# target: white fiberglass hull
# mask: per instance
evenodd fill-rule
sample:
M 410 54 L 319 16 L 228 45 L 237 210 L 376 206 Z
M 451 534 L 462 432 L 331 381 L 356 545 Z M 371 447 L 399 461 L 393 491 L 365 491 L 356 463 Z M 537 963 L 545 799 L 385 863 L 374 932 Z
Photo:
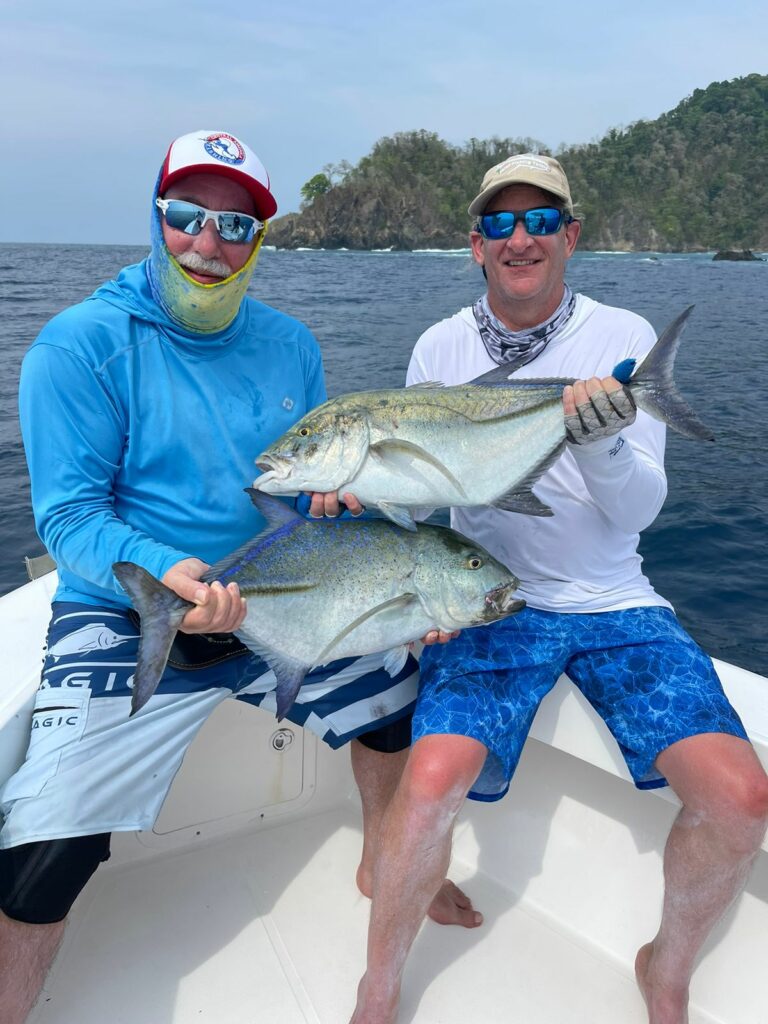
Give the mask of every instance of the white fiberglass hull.
M 184 1024 L 194 1021 L 336 1024 L 348 1021 L 364 961 L 368 903 L 353 886 L 361 839 L 360 816 L 346 751 L 333 753 L 305 732 L 283 729 L 267 714 L 226 702 L 204 726 L 175 782 L 153 832 L 115 835 L 112 860 L 98 871 L 77 903 L 46 989 L 31 1019 L 34 1024 Z M 655 932 L 661 900 L 661 852 L 677 807 L 668 792 L 640 793 L 628 782 L 619 753 L 602 724 L 564 679 L 542 706 L 509 795 L 499 804 L 467 805 L 457 828 L 451 876 L 465 886 L 487 921 L 473 932 L 426 923 L 415 946 L 406 972 L 401 1020 L 428 1024 L 645 1024 L 646 1016 L 632 977 L 634 953 Z M 743 896 L 709 942 L 692 986 L 692 1023 L 761 1024 L 768 1020 L 768 852 L 762 852 Z M 4 777 L 22 757 L 47 617 L 51 577 L 45 577 L 0 600 L 0 638 L 6 670 L 0 697 L 0 773 Z M 768 764 L 768 680 L 718 663 L 723 680 L 763 759 Z

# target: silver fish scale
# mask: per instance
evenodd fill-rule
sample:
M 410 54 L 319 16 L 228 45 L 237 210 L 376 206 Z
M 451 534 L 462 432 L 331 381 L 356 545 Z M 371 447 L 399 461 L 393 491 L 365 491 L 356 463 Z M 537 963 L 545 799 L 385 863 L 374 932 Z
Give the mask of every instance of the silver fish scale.
M 410 388 L 405 391 L 370 392 L 371 401 L 364 405 L 360 403 L 351 404 L 346 413 L 369 420 L 379 428 L 391 420 L 402 422 L 437 417 L 449 412 L 475 422 L 503 418 L 561 401 L 563 387 L 500 387 L 492 388 L 474 385 L 458 385 L 444 388 Z

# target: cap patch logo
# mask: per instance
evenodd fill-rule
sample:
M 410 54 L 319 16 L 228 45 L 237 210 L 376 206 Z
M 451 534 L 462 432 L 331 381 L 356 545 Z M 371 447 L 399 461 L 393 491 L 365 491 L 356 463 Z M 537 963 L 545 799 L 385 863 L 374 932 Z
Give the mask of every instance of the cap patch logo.
M 240 164 L 245 160 L 245 152 L 239 141 L 232 136 L 224 133 L 216 133 L 207 137 L 204 143 L 204 147 L 207 153 L 216 159 L 231 165 Z
M 502 164 L 497 170 L 497 174 L 505 174 L 521 167 L 526 167 L 535 170 L 549 173 L 551 169 L 547 162 L 543 160 L 528 156 L 522 157 L 515 156 Z

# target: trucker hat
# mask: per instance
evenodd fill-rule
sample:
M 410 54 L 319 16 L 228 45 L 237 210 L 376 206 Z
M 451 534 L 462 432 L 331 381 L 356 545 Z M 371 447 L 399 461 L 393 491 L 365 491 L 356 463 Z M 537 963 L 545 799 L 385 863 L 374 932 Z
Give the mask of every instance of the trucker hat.
M 220 174 L 237 182 L 247 189 L 254 199 L 257 214 L 263 220 L 272 217 L 278 208 L 270 189 L 269 177 L 262 163 L 249 147 L 233 135 L 219 131 L 200 130 L 179 137 L 170 146 L 162 166 L 159 188 L 160 195 L 177 180 L 191 173 L 199 172 Z
M 479 194 L 473 199 L 468 209 L 470 216 L 480 216 L 488 203 L 499 191 L 510 185 L 517 184 L 527 184 L 537 187 L 554 195 L 564 201 L 566 212 L 572 214 L 573 206 L 568 181 L 562 167 L 558 161 L 551 157 L 530 153 L 513 155 L 488 170 L 483 177 Z

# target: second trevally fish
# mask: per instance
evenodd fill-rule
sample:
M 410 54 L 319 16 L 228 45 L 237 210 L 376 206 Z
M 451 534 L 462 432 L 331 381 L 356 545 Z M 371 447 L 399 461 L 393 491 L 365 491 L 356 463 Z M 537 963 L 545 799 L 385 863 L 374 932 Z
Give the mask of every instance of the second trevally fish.
M 247 617 L 235 635 L 274 670 L 277 682 L 277 715 L 281 719 L 290 707 L 308 670 L 334 660 L 386 651 L 385 666 L 393 677 L 404 666 L 408 644 L 436 627 L 447 632 L 492 622 L 523 609 L 525 602 L 513 596 L 519 582 L 510 571 L 478 545 L 450 529 L 426 525 L 410 534 L 383 520 L 307 521 L 283 501 L 251 491 L 252 500 L 268 522 L 262 533 L 205 572 L 204 581 L 236 582 L 247 601 Z M 155 691 L 166 664 L 173 639 L 184 615 L 192 606 L 136 564 L 121 561 L 112 570 L 130 596 L 142 622 L 131 714 L 143 706 Z

